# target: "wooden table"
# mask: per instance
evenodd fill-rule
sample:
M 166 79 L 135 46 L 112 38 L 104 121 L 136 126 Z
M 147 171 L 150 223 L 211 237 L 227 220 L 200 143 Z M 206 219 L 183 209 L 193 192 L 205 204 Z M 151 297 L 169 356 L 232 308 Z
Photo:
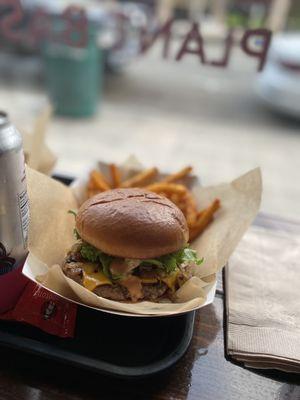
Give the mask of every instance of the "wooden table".
M 0 400 L 15 400 L 86 399 L 187 399 L 215 400 L 222 399 L 241 399 L 266 400 L 271 399 L 300 400 L 300 376 L 272 371 L 248 370 L 227 360 L 224 353 L 224 328 L 223 324 L 224 304 L 224 296 L 222 282 L 220 282 L 214 303 L 198 311 L 195 326 L 194 335 L 190 348 L 180 362 L 165 374 L 142 381 L 134 381 L 126 382 L 97 375 L 10 350 L 0 348 Z M 299 224 L 284 221 L 278 218 L 261 215 L 255 223 L 275 229 L 282 228 L 292 231 L 300 232 Z

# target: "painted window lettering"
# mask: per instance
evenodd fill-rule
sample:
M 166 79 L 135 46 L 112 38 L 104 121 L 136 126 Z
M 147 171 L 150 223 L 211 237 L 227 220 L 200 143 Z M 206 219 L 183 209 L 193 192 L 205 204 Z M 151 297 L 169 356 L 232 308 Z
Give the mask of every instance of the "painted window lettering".
M 23 42 L 37 46 L 46 40 L 63 43 L 70 46 L 82 48 L 88 44 L 88 18 L 84 8 L 72 5 L 68 6 L 59 18 L 62 23 L 63 29 L 57 30 L 50 15 L 42 8 L 37 8 L 30 17 L 29 23 L 24 27 L 25 15 L 19 0 L 0 0 L 0 11 L 5 10 L 4 14 L 0 19 L 0 30 L 6 39 L 18 43 Z M 139 51 L 141 55 L 145 54 L 159 39 L 163 41 L 163 56 L 166 60 L 171 57 L 177 61 L 182 61 L 188 56 L 194 56 L 198 58 L 201 64 L 217 67 L 227 67 L 230 61 L 232 50 L 235 44 L 234 37 L 234 30 L 230 30 L 224 38 L 222 52 L 219 59 L 209 59 L 206 50 L 205 39 L 202 35 L 201 26 L 195 22 L 191 22 L 190 26 L 174 54 L 170 54 L 170 45 L 172 37 L 172 30 L 175 20 L 170 19 L 153 30 L 146 26 L 139 31 Z M 272 36 L 272 32 L 268 29 L 247 29 L 238 43 L 244 53 L 257 59 L 257 71 L 263 71 Z M 115 28 L 116 38 L 113 50 L 119 50 L 126 45 L 126 41 L 128 17 L 120 11 L 119 12 L 106 15 L 115 19 L 117 23 Z
M 0 19 L 0 30 L 4 38 L 12 42 L 29 44 L 33 46 L 37 46 L 43 43 L 46 39 L 51 41 L 60 42 L 75 47 L 84 47 L 87 45 L 88 29 L 87 16 L 84 8 L 76 6 L 68 6 L 59 18 L 63 24 L 63 30 L 57 31 L 50 15 L 41 7 L 37 8 L 32 14 L 28 23 L 24 25 L 25 19 L 25 14 L 21 4 L 20 0 L 0 0 L 0 11 L 5 11 L 5 13 Z
M 205 50 L 205 40 L 201 33 L 200 25 L 198 23 L 192 22 L 190 29 L 186 34 L 174 58 L 178 61 L 182 60 L 188 55 L 193 55 L 199 58 L 200 62 L 205 65 L 211 65 L 217 67 L 224 67 L 228 66 L 232 49 L 234 45 L 233 35 L 234 31 L 230 30 L 224 41 L 224 51 L 220 59 L 210 60 L 207 58 Z M 249 56 L 257 58 L 258 62 L 257 70 L 261 72 L 264 67 L 268 51 L 271 43 L 272 32 L 268 29 L 247 29 L 244 33 L 240 42 L 241 49 Z M 149 50 L 160 37 L 163 41 L 163 58 L 170 58 L 170 42 L 172 35 L 172 26 L 175 20 L 171 19 L 161 26 L 155 32 L 150 34 L 144 31 L 141 34 L 140 50 L 142 54 Z M 259 39 L 260 43 L 260 46 L 253 47 L 252 39 Z

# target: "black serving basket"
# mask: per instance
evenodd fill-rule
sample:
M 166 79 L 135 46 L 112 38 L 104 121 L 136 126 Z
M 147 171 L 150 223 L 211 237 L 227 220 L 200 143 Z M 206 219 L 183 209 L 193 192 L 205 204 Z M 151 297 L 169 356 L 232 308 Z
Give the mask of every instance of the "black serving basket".
M 173 365 L 184 355 L 192 339 L 195 315 L 195 311 L 176 316 L 147 318 L 139 317 L 129 317 L 109 314 L 79 305 L 74 338 L 65 339 L 50 335 L 34 327 L 14 322 L 0 321 L 0 345 L 16 349 L 88 370 L 121 378 L 141 378 L 162 372 Z M 66 184 L 70 184 L 71 178 L 58 176 L 54 177 Z

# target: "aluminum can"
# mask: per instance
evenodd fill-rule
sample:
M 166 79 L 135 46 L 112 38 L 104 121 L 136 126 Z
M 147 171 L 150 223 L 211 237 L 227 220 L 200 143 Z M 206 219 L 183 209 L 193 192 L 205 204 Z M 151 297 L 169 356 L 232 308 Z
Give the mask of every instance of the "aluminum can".
M 26 179 L 24 155 L 21 135 L 15 127 L 10 123 L 8 115 L 4 112 L 0 110 L 0 277 L 18 267 L 24 260 L 28 252 L 29 209 Z

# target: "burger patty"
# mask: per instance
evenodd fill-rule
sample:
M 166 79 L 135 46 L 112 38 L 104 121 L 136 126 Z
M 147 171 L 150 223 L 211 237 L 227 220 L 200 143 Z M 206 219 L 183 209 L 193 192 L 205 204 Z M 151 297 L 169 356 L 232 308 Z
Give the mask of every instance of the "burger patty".
M 94 293 L 102 297 L 117 301 L 122 301 L 131 300 L 130 294 L 127 289 L 123 286 L 118 284 L 112 285 L 103 285 L 99 286 L 94 289 Z M 150 284 L 142 284 L 142 289 L 143 297 L 139 300 L 143 300 L 156 301 L 161 297 L 167 292 L 168 288 L 166 284 L 162 282 Z
M 110 285 L 106 284 L 107 285 L 101 285 L 96 287 L 93 292 L 99 296 L 113 300 L 118 301 L 127 301 L 131 299 L 130 295 L 127 289 L 123 286 L 119 284 L 114 284 Z M 142 283 L 142 289 L 143 297 L 140 299 L 143 300 L 155 301 L 167 293 L 168 287 L 164 282 L 160 282 L 148 284 Z M 83 262 L 68 258 L 62 268 L 65 275 L 83 286 Z
M 161 297 L 165 294 L 168 289 L 167 285 L 163 282 L 157 282 L 159 283 L 147 284 L 142 284 L 142 289 L 144 297 L 144 300 L 147 300 L 154 301 Z
M 130 296 L 128 290 L 124 287 L 120 285 L 102 285 L 97 287 L 96 287 L 93 292 L 99 296 L 102 297 L 112 300 L 117 301 L 121 301 L 130 300 Z
M 73 262 L 67 262 L 63 265 L 62 269 L 65 275 L 78 283 L 82 285 L 83 283 L 83 271 L 81 265 L 80 267 L 80 262 L 75 262 L 71 261 Z

